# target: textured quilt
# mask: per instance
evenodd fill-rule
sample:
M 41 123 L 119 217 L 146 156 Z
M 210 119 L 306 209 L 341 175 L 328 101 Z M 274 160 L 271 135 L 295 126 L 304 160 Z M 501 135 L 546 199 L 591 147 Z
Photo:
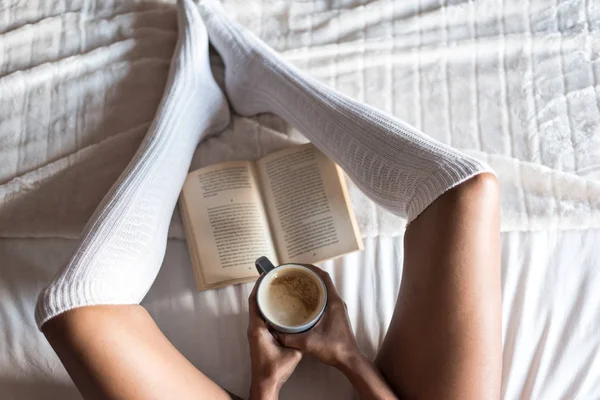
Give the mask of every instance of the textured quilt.
M 597 261 L 593 246 L 600 224 L 600 4 L 593 0 L 304 0 L 300 1 L 226 0 L 223 5 L 233 16 L 304 71 L 344 93 L 406 120 L 431 136 L 488 162 L 498 172 L 502 195 L 503 273 L 505 360 L 503 390 L 504 398 L 596 398 L 600 397 L 598 356 Z M 152 119 L 162 95 L 177 30 L 174 4 L 157 0 L 0 0 L 0 334 L 0 390 L 25 398 L 76 398 L 72 387 L 47 383 L 67 379 L 48 346 L 32 325 L 35 294 L 65 258 L 88 218 L 133 155 Z M 198 295 L 190 285 L 189 259 L 182 240 L 171 240 L 166 263 L 146 304 L 168 336 L 193 362 L 226 387 L 242 394 L 248 379 L 231 376 L 245 356 L 242 315 L 248 287 L 240 286 Z M 373 354 L 385 331 L 398 288 L 403 221 L 378 208 L 349 182 L 351 196 L 368 251 L 327 265 L 341 291 L 345 292 L 359 341 Z M 228 129 L 200 144 L 191 168 L 228 160 L 253 159 L 306 139 L 273 114 L 244 119 L 234 115 Z M 35 384 L 12 387 L 10 376 L 46 377 Z M 175 211 L 169 238 L 184 239 L 179 214 Z M 307 369 L 298 385 L 332 375 Z M 215 78 L 222 80 L 223 64 L 215 53 L 211 57 Z M 366 331 L 365 317 L 377 316 L 376 330 Z M 232 354 L 225 360 L 216 358 L 221 345 Z M 198 336 L 215 348 L 198 350 Z M 218 340 L 226 331 L 233 335 L 226 345 Z M 340 398 L 347 398 L 350 389 L 340 384 Z M 375 292 L 380 300 L 369 300 Z
M 343 92 L 408 121 L 431 136 L 488 161 L 497 171 L 502 187 L 502 230 L 575 229 L 600 226 L 600 5 L 592 1 L 484 0 L 478 2 L 417 0 L 411 1 L 299 1 L 225 1 L 230 13 L 303 70 Z M 0 5 L 0 237 L 76 237 L 99 201 L 127 163 L 144 134 L 160 99 L 175 41 L 176 20 L 172 4 L 153 1 L 4 1 Z M 255 158 L 303 137 L 274 116 L 266 115 L 251 119 L 235 117 L 227 131 L 201 145 L 193 166 L 234 158 Z M 398 233 L 403 225 L 353 190 L 352 195 L 365 236 Z M 222 63 L 214 56 L 214 75 L 222 76 Z

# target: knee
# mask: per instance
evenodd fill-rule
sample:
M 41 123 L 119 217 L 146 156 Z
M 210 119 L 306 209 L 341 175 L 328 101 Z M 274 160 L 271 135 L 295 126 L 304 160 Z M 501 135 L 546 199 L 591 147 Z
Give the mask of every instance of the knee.
M 496 176 L 490 173 L 484 173 L 475 176 L 464 182 L 453 189 L 456 200 L 461 204 L 480 209 L 490 211 L 499 210 L 500 192 L 500 187 Z
M 462 190 L 467 193 L 464 195 L 485 199 L 495 200 L 499 198 L 500 189 L 498 179 L 494 174 L 486 172 L 475 176 L 465 182 L 459 186 L 464 186 Z
M 415 225 L 415 222 L 420 221 L 417 225 L 422 226 L 428 226 L 432 229 L 438 226 L 443 221 L 451 221 L 456 222 L 477 219 L 484 217 L 492 217 L 497 220 L 499 218 L 500 202 L 500 193 L 499 184 L 496 176 L 490 173 L 485 173 L 474 176 L 444 193 L 425 209 L 410 225 Z M 413 231 L 417 228 L 413 226 Z
M 493 173 L 485 172 L 474 176 L 461 184 L 457 188 L 471 195 L 482 197 L 499 197 L 499 183 L 497 178 Z

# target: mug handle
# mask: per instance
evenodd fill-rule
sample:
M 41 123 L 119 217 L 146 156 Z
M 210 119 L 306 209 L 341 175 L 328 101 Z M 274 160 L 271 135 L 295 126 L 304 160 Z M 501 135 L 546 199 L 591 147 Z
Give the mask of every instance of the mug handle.
M 265 274 L 269 272 L 273 269 L 276 268 L 266 256 L 260 256 L 255 262 L 256 269 L 257 269 L 260 274 L 265 273 Z

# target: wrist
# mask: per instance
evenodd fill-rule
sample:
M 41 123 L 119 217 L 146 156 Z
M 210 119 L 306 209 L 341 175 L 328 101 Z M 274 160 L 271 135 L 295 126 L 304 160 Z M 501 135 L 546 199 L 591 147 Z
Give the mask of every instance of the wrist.
M 398 398 L 392 391 L 373 363 L 360 351 L 348 355 L 340 365 L 339 369 L 345 376 L 361 398 L 376 399 L 393 399 L 397 400 Z
M 266 379 L 258 380 L 252 379 L 250 390 L 250 400 L 278 400 L 280 385 L 274 380 L 270 379 Z
M 347 375 L 353 371 L 357 371 L 362 364 L 363 366 L 365 362 L 369 362 L 366 356 L 358 349 L 342 354 L 339 358 L 336 367 L 345 375 Z

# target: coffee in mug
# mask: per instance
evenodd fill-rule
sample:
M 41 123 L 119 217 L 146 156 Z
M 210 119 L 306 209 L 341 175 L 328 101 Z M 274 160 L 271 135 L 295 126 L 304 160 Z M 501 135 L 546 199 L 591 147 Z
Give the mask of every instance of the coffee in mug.
M 324 310 L 327 296 L 326 287 L 320 276 L 305 266 L 298 264 L 283 264 L 275 268 L 266 257 L 261 257 L 256 261 L 257 269 L 261 272 L 267 273 L 258 287 L 257 300 L 260 312 L 267 322 L 276 330 L 287 333 L 297 333 L 308 330 L 318 321 Z

